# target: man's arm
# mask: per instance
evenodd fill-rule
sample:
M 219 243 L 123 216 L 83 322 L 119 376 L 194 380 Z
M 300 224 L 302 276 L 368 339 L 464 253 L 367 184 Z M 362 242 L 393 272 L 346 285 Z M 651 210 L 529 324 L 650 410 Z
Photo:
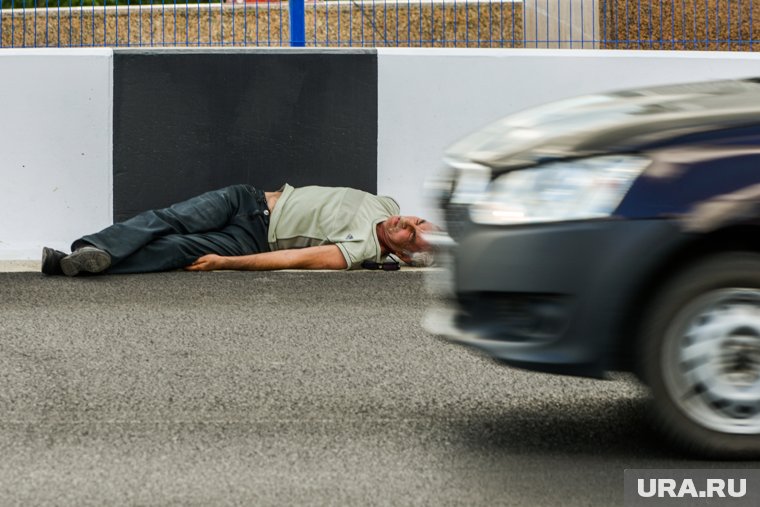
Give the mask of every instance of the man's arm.
M 184 269 L 191 271 L 232 270 L 268 270 L 291 269 L 346 269 L 347 264 L 339 248 L 335 245 L 325 245 L 298 249 L 281 250 L 243 256 L 234 256 L 228 257 L 211 254 L 203 256 Z

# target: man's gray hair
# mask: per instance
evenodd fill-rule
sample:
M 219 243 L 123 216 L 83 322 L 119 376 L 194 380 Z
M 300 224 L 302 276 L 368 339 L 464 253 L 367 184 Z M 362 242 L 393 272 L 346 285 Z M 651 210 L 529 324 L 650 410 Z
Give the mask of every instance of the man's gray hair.
M 435 260 L 432 252 L 428 251 L 423 251 L 421 252 L 415 252 L 410 254 L 411 260 L 410 265 L 414 267 L 428 267 L 433 265 Z

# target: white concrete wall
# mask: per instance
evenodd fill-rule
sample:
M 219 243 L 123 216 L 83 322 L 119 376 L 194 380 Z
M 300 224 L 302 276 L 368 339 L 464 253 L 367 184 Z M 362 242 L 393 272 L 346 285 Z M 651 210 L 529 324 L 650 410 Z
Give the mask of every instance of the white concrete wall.
M 464 135 L 507 114 L 546 102 L 576 95 L 639 86 L 724 78 L 760 76 L 760 54 L 740 53 L 582 50 L 516 50 L 380 49 L 378 75 L 378 193 L 394 196 L 399 202 L 403 213 L 436 218 L 434 211 L 429 209 L 421 191 L 425 178 L 434 173 L 440 165 L 441 156 L 445 148 Z
M 74 238 L 112 223 L 112 52 L 107 49 L 84 50 L 0 49 L 0 260 L 17 259 L 39 259 L 42 245 L 67 249 Z

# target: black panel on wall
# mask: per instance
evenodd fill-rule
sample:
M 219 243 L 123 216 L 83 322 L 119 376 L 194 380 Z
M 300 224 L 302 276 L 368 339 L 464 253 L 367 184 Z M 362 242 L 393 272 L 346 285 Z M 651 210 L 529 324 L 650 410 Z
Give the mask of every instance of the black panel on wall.
M 295 186 L 311 185 L 348 186 L 376 193 L 377 155 L 377 60 L 374 50 L 326 51 L 156 51 L 114 51 L 114 220 L 120 221 L 146 209 L 163 207 L 205 191 L 236 183 L 249 183 L 266 190 L 276 189 L 286 181 Z

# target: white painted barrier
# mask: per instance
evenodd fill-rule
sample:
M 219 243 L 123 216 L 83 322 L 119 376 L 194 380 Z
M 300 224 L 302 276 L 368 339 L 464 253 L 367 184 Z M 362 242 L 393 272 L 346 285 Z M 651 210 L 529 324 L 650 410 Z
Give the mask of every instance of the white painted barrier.
M 111 223 L 112 219 L 112 86 L 111 51 L 107 49 L 81 50 L 52 50 L 24 49 L 20 50 L 0 50 L 0 260 L 19 259 L 39 259 L 42 245 L 67 249 L 72 239 Z

